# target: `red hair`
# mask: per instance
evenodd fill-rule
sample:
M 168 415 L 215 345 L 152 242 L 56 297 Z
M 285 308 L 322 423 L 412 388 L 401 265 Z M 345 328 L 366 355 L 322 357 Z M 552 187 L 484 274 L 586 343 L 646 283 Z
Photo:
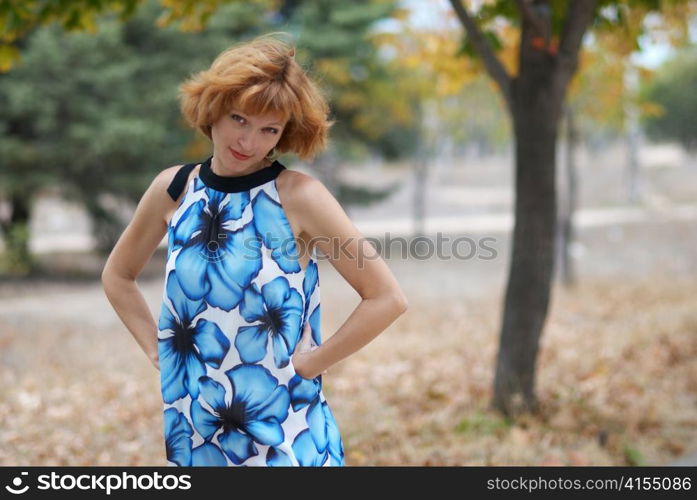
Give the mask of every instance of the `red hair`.
M 179 96 L 182 114 L 189 125 L 198 129 L 211 140 L 211 125 L 234 107 L 248 114 L 269 114 L 278 115 L 288 122 L 276 147 L 279 152 L 293 152 L 303 160 L 312 158 L 318 152 L 326 148 L 328 131 L 335 121 L 328 121 L 329 106 L 319 86 L 312 80 L 295 60 L 295 47 L 274 37 L 272 33 L 232 46 L 217 56 L 209 69 L 196 73 L 179 87 Z

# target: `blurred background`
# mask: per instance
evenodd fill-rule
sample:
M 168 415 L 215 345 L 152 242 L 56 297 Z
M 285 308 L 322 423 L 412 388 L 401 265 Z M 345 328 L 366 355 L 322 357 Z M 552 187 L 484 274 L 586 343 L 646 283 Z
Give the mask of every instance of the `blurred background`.
M 282 155 L 281 163 L 323 180 L 357 226 L 380 250 L 409 299 L 410 309 L 365 348 L 334 366 L 323 377 L 324 391 L 343 436 L 346 465 L 658 465 L 696 462 L 697 427 L 697 1 L 688 1 L 364 0 L 352 2 L 321 0 L 150 0 L 3 2 L 0 74 L 0 465 L 165 465 L 159 376 L 108 303 L 99 278 L 104 262 L 153 177 L 168 166 L 206 159 L 211 143 L 183 125 L 176 98 L 177 86 L 192 73 L 204 69 L 229 45 L 274 30 L 293 34 L 301 62 L 327 91 L 334 119 L 329 148 L 310 163 Z M 320 262 L 323 340 L 338 329 L 361 299 L 326 260 Z M 166 249 L 164 240 L 137 282 L 157 319 L 162 297 Z

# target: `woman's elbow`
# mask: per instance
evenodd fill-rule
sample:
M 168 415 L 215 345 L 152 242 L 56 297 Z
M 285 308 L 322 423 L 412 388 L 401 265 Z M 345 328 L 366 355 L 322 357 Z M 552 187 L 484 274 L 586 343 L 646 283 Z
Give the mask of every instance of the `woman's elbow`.
M 104 287 L 108 281 L 110 276 L 109 269 L 105 266 L 102 271 L 101 274 L 101 282 Z
M 402 290 L 398 290 L 391 295 L 391 301 L 394 305 L 394 308 L 398 316 L 402 314 L 407 311 L 408 307 L 408 301 Z
M 104 292 L 108 295 L 112 285 L 114 281 L 114 275 L 110 270 L 105 267 L 101 274 L 101 281 Z
M 115 271 L 113 267 L 106 265 L 102 271 L 101 276 L 101 280 L 102 286 L 104 290 L 107 295 L 109 294 L 110 290 L 121 285 L 125 281 L 131 281 L 130 277 L 123 274 Z

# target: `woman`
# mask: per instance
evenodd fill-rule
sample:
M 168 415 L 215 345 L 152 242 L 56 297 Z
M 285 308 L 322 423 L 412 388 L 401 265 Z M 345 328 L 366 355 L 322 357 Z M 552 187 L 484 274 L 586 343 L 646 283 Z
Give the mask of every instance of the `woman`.
M 213 143 L 213 156 L 202 162 L 167 168 L 158 174 L 144 194 L 131 221 L 108 258 L 102 276 L 105 293 L 121 319 L 160 373 L 163 400 L 166 453 L 169 465 L 312 466 L 345 465 L 341 435 L 322 391 L 322 373 L 372 340 L 407 309 L 407 301 L 386 264 L 360 234 L 323 184 L 310 176 L 287 169 L 274 158 L 277 152 L 292 152 L 306 160 L 325 147 L 329 127 L 328 106 L 316 85 L 294 60 L 294 48 L 268 35 L 232 47 L 218 56 L 210 68 L 193 76 L 180 87 L 181 109 L 189 124 L 203 132 Z M 360 295 L 363 299 L 334 336 L 321 343 L 317 248 Z M 166 233 L 168 244 L 164 291 L 159 324 L 155 323 L 135 281 Z

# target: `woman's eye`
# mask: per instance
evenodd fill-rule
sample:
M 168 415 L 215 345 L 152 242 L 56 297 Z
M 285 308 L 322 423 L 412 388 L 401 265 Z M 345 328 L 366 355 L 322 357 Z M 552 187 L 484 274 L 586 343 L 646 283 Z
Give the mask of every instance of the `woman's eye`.
M 231 117 L 232 119 L 241 123 L 245 122 L 245 118 L 241 117 L 242 116 L 236 114 L 232 114 Z M 278 134 L 278 129 L 272 128 L 270 128 L 266 129 L 272 131 L 274 135 L 277 134 Z

